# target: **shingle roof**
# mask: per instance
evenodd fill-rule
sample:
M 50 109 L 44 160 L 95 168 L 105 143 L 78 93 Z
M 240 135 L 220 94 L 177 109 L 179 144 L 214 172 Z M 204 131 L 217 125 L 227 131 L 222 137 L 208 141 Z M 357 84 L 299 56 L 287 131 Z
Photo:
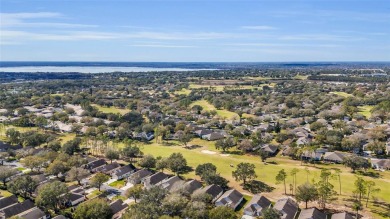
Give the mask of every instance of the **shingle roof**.
M 119 199 L 115 201 L 110 204 L 110 209 L 112 210 L 113 214 L 115 214 L 127 208 L 129 206 L 125 203 L 122 203 L 124 202 L 120 199 Z
M 145 179 L 147 183 L 151 185 L 155 185 L 168 177 L 167 175 L 162 172 L 158 172 L 154 174 L 150 176 L 149 176 Z
M 343 213 L 337 213 L 332 215 L 331 218 L 332 219 L 354 219 L 354 217 L 350 214 L 346 212 L 341 212 Z
M 189 182 L 184 183 L 183 188 L 185 191 L 191 194 L 196 190 L 202 188 L 202 184 L 198 181 L 193 179 L 194 180 L 187 181 Z
M 34 208 L 33 209 L 28 211 L 29 212 L 24 213 L 21 215 L 19 216 L 25 219 L 37 219 L 45 216 L 46 215 L 43 211 L 36 207 Z
M 115 169 L 120 167 L 120 165 L 118 163 L 114 162 L 113 163 L 102 166 L 98 168 L 97 167 L 97 171 L 103 172 L 106 173 L 111 171 Z
M 276 203 L 274 207 L 274 208 L 282 213 L 283 213 L 282 219 L 293 219 L 295 216 L 298 210 L 298 206 L 296 202 L 289 198 L 285 198 L 283 199 L 279 199 Z
M 130 165 L 126 165 L 117 169 L 116 171 L 115 169 L 115 175 L 120 176 L 121 176 L 130 172 L 136 169 L 132 164 L 128 164 Z
M 2 210 L 4 213 L 5 218 L 8 218 L 26 211 L 34 207 L 34 203 L 33 202 L 29 200 L 25 200 L 23 203 L 19 203 L 11 206 Z
M 202 194 L 203 193 L 206 193 L 212 196 L 213 200 L 214 199 L 222 192 L 223 192 L 223 190 L 220 186 L 216 185 L 212 184 L 214 185 L 210 185 L 205 187 L 200 190 Z
M 224 206 L 225 205 L 229 204 L 229 206 L 234 207 L 238 204 L 243 197 L 243 195 L 241 193 L 234 189 L 227 191 L 217 200 L 217 202 L 221 202 Z
M 7 207 L 18 203 L 18 200 L 16 196 L 14 195 L 12 195 L 12 196 L 0 198 L 0 209 L 6 208 Z
M 326 214 L 320 211 L 316 208 L 310 208 L 308 209 L 303 209 L 300 213 L 298 219 L 325 219 L 327 218 Z
M 93 161 L 88 163 L 87 166 L 88 169 L 93 169 L 97 168 L 106 164 L 106 161 L 103 159 L 98 159 L 100 160 L 95 160 Z
M 324 156 L 324 160 L 328 160 L 333 161 L 342 162 L 344 158 L 346 155 L 346 154 L 338 152 L 326 152 Z
M 259 213 L 266 209 L 266 208 L 270 207 L 271 203 L 271 201 L 264 196 L 260 195 L 255 195 L 251 200 L 251 201 L 246 204 L 244 210 L 246 212 L 252 212 L 252 215 L 260 215 Z

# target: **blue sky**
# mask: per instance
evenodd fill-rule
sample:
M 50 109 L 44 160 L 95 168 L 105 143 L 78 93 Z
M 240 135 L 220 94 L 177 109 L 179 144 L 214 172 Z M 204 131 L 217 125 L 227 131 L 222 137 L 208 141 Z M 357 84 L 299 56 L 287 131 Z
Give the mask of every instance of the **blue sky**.
M 303 61 L 390 61 L 390 0 L 275 0 L 253 1 L 215 0 L 181 1 L 101 0 L 0 0 L 0 60 L 5 61 L 176 61 L 180 62 L 191 61 L 254 62 Z

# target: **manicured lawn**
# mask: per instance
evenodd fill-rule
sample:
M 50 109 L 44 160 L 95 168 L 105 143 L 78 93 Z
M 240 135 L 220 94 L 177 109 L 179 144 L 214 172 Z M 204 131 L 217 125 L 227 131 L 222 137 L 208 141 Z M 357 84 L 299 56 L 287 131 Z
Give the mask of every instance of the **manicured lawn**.
M 191 90 L 189 89 L 183 88 L 183 89 L 179 91 L 175 91 L 174 93 L 178 95 L 184 95 L 188 96 L 191 92 Z
M 305 80 L 309 77 L 306 75 L 297 75 L 293 77 L 294 79 L 301 80 Z
M 123 179 L 121 180 L 120 180 L 110 183 L 109 186 L 114 187 L 119 189 L 120 188 L 124 186 L 125 186 L 125 180 Z
M 345 92 L 331 92 L 329 93 L 337 95 L 347 98 L 345 97 L 350 97 L 354 95 L 350 94 L 349 94 Z
M 104 113 L 112 113 L 116 114 L 118 113 L 122 115 L 123 115 L 129 112 L 131 110 L 126 109 L 122 109 L 118 108 L 111 106 L 113 107 L 105 107 L 95 104 L 90 104 L 93 106 L 98 108 L 98 110 Z
M 358 107 L 359 113 L 366 117 L 367 119 L 371 117 L 371 111 L 374 107 L 375 106 L 365 105 L 364 106 L 360 106 Z
M 26 169 L 27 168 L 19 167 L 15 169 L 19 170 L 17 171 L 22 171 Z
M 8 197 L 14 195 L 6 190 L 0 190 L 0 195 L 4 197 Z
M 61 134 L 59 138 L 61 140 L 62 144 L 63 144 L 68 141 L 71 140 L 73 140 L 76 136 L 76 134 L 70 133 L 63 133 L 65 134 Z
M 215 106 L 209 103 L 205 100 L 199 100 L 194 102 L 189 106 L 191 107 L 195 105 L 199 105 L 200 106 L 205 110 L 210 111 L 215 110 L 217 113 L 217 115 L 223 118 L 230 119 L 234 119 L 239 118 L 238 114 L 237 113 L 226 110 L 219 110 L 215 108 Z
M 91 199 L 96 197 L 100 195 L 101 193 L 102 195 L 102 191 L 96 190 L 93 191 L 93 192 L 88 195 L 87 196 L 88 199 Z

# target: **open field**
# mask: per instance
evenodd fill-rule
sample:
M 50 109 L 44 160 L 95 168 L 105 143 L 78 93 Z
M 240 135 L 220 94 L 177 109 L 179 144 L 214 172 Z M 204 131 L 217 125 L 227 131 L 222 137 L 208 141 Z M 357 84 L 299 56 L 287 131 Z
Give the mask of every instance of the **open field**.
M 372 113 L 371 114 L 371 110 L 375 107 L 374 106 L 366 105 L 362 106 L 360 106 L 358 107 L 359 113 L 366 117 L 368 119 L 370 118 Z
M 351 94 L 349 94 L 345 92 L 330 92 L 330 94 L 333 94 L 341 96 L 346 98 L 349 97 L 354 96 Z
M 202 110 L 210 111 L 215 110 L 217 113 L 217 115 L 223 118 L 230 119 L 235 118 L 239 118 L 238 114 L 237 113 L 226 110 L 219 110 L 214 107 L 215 106 L 209 103 L 205 100 L 200 100 L 198 101 L 193 102 L 190 106 L 191 107 L 195 105 L 198 105 L 202 107 L 204 109 Z
M 190 89 L 182 88 L 182 90 L 173 92 L 178 95 L 188 95 L 192 92 L 191 91 Z
M 212 88 L 216 90 L 214 91 L 222 91 L 226 89 L 229 90 L 234 90 L 247 89 L 256 90 L 254 89 L 259 89 L 261 90 L 263 86 L 267 86 L 272 87 L 276 84 L 272 83 L 269 83 L 271 84 L 262 84 L 258 86 L 248 85 L 217 85 L 199 84 L 190 84 L 189 89 L 193 89 L 208 88 Z
M 115 107 L 111 106 L 113 107 L 105 107 L 95 104 L 90 104 L 93 106 L 98 108 L 98 110 L 104 113 L 112 113 L 116 114 L 118 113 L 122 115 L 123 115 L 129 112 L 131 110 L 126 109 L 122 109 Z
M 308 76 L 309 75 L 299 75 L 299 74 L 295 76 L 294 75 L 293 79 L 302 80 L 307 80 Z

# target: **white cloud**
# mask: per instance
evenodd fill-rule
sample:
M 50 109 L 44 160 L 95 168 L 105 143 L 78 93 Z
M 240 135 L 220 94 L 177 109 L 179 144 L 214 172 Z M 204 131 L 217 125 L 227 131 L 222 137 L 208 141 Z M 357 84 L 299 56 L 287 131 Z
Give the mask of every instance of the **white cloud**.
M 135 47 L 142 47 L 159 48 L 196 48 L 196 46 L 182 45 L 175 45 L 159 44 L 133 44 L 128 46 Z

